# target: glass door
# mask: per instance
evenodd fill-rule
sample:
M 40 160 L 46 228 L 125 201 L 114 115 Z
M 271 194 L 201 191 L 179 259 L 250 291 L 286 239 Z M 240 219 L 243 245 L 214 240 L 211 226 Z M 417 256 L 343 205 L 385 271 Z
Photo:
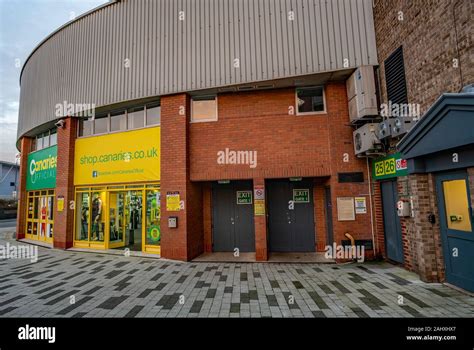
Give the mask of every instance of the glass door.
M 125 246 L 126 213 L 126 208 L 127 196 L 126 192 L 121 191 L 119 192 L 110 192 L 109 195 L 109 248 L 117 248 Z
M 145 236 L 143 242 L 142 250 L 145 252 L 160 254 L 161 235 L 160 224 L 161 213 L 160 200 L 160 189 L 146 189 L 146 205 L 143 209 L 143 215 L 145 218 Z
M 126 245 L 130 250 L 135 251 L 142 251 L 142 214 L 143 190 L 136 190 L 134 191 L 128 191 L 127 196 L 125 213 L 126 231 Z

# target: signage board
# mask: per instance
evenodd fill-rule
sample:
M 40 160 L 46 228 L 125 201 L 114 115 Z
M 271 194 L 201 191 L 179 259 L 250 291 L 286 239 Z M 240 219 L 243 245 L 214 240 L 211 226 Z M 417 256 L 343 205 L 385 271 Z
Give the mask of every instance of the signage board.
M 373 162 L 372 171 L 373 178 L 376 180 L 380 180 L 392 178 L 402 176 L 408 175 L 408 168 L 407 161 L 401 157 L 400 153 L 394 153 L 396 154 L 389 155 L 385 157 L 375 159 Z
M 75 185 L 87 185 L 155 181 L 160 180 L 160 127 L 153 127 L 139 130 L 135 130 L 98 136 L 80 138 L 76 139 L 75 154 L 74 181 Z
M 57 156 L 57 145 L 56 145 L 37 151 L 33 152 L 28 155 L 27 162 L 26 191 L 55 188 L 56 186 Z

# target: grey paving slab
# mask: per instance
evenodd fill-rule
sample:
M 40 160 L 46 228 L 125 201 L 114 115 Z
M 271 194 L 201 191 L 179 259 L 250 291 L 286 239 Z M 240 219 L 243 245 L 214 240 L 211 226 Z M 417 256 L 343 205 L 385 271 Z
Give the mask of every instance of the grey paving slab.
M 39 247 L 39 261 L 32 263 L 28 260 L 0 260 L 0 317 L 217 317 L 274 318 L 301 317 L 321 318 L 328 317 L 474 317 L 474 297 L 439 283 L 430 284 L 420 281 L 416 275 L 387 263 L 375 263 L 335 265 L 320 264 L 224 263 L 185 263 L 139 257 L 114 256 L 50 249 Z M 0 238 L 0 245 L 17 243 L 9 238 Z

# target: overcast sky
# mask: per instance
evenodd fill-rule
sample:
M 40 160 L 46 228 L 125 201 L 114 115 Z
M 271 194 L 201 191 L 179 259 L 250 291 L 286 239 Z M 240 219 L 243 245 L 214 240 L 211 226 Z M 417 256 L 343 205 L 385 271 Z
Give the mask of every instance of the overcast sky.
M 15 146 L 17 127 L 19 96 L 20 91 L 19 78 L 24 61 L 39 42 L 56 29 L 73 18 L 108 1 L 106 0 L 0 0 L 0 160 L 14 162 L 17 151 Z

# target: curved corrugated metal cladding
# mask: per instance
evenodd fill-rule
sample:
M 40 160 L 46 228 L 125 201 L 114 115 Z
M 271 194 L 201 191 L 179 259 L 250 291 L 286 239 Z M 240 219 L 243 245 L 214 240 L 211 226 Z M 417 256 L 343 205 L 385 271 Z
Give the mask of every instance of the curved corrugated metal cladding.
M 371 0 L 121 0 L 101 7 L 60 28 L 36 48 L 27 61 L 22 71 L 18 137 L 28 134 L 36 127 L 57 119 L 55 108 L 58 103 L 94 104 L 98 107 L 147 97 L 304 75 L 377 64 Z M 234 66 L 238 58 L 239 68 Z

